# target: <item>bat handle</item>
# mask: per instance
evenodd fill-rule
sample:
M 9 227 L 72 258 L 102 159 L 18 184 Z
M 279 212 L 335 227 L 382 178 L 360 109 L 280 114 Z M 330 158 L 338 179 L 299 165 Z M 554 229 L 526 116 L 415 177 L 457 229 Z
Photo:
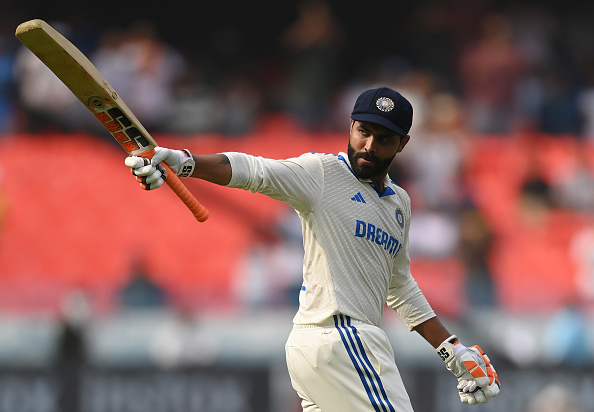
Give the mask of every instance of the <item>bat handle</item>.
M 165 167 L 168 177 L 164 180 L 168 185 L 193 214 L 197 221 L 202 222 L 206 221 L 209 216 L 209 212 L 193 195 L 181 181 L 175 173 L 163 161 L 162 165 Z M 140 154 L 140 156 L 150 158 L 154 155 L 154 150 Z
M 193 195 L 169 167 L 163 163 L 167 171 L 168 175 L 165 181 L 168 185 L 177 195 L 193 214 L 197 221 L 202 222 L 206 221 L 209 216 L 209 212 Z

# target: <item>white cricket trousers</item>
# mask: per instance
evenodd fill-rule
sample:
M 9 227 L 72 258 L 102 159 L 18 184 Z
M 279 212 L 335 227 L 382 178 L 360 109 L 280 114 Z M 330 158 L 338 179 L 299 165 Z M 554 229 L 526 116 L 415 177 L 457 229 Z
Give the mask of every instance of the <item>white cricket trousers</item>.
M 335 315 L 332 321 L 324 325 L 294 325 L 286 344 L 286 358 L 292 385 L 302 399 L 303 412 L 413 412 L 411 403 L 394 360 L 393 350 L 385 332 L 379 327 L 360 322 L 343 315 Z

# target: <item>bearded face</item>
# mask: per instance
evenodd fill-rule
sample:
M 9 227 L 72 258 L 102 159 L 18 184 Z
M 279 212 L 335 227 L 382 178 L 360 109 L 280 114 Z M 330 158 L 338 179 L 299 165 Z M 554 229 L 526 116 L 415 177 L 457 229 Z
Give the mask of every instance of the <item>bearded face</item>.
M 383 126 L 377 124 L 352 120 L 348 148 L 348 155 L 352 170 L 357 177 L 361 179 L 371 179 L 376 181 L 376 183 L 383 181 L 396 154 L 402 150 L 408 141 L 408 136 L 402 137 Z
M 387 158 L 380 158 L 375 154 L 363 151 L 356 151 L 349 141 L 348 148 L 348 157 L 354 174 L 360 179 L 370 179 L 373 177 L 384 174 L 390 166 L 395 154 Z

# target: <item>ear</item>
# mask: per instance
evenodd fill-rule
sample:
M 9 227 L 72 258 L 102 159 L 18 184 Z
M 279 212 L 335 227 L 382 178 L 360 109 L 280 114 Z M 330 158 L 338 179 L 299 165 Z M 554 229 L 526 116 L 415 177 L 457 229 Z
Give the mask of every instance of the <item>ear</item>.
M 400 139 L 400 144 L 398 148 L 397 153 L 401 152 L 409 141 L 410 140 L 410 136 L 408 134 Z
M 350 122 L 350 132 L 352 132 L 352 129 L 354 125 L 355 122 L 351 117 Z

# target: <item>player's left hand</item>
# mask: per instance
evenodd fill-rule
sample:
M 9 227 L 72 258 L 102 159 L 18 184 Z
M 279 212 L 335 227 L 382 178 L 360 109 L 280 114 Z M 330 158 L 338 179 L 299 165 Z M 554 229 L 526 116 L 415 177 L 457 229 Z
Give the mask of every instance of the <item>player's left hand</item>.
M 500 390 L 500 383 L 496 372 L 488 357 L 478 345 L 474 345 L 468 348 L 461 344 L 456 336 L 453 335 L 442 343 L 436 350 L 438 354 L 446 364 L 446 366 L 458 379 L 458 389 L 461 402 L 471 404 L 484 403 L 488 402 L 491 398 L 497 396 Z

